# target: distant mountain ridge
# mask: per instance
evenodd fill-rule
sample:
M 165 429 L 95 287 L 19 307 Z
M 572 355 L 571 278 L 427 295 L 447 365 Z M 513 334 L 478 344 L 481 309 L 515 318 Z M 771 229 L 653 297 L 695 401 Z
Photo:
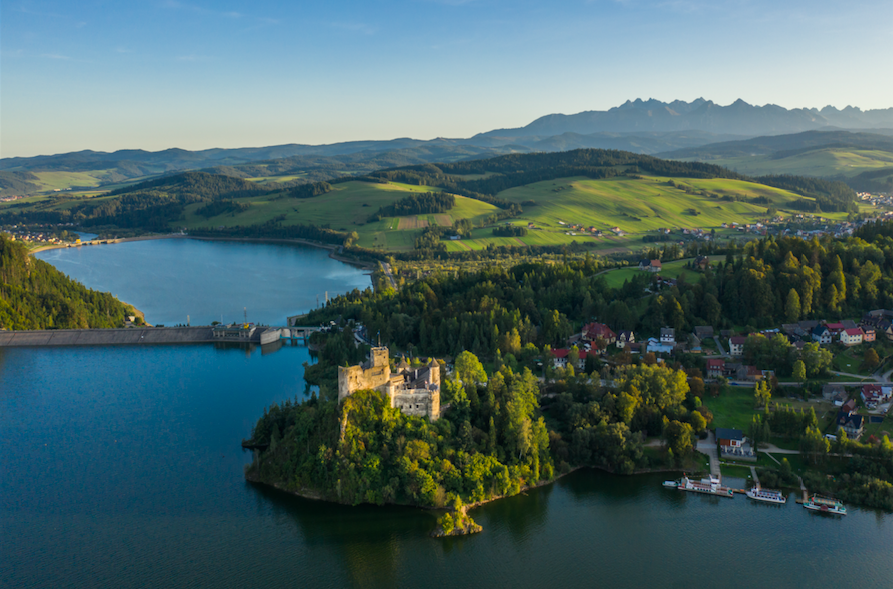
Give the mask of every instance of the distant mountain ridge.
M 849 106 L 842 110 L 827 106 L 820 110 L 815 108 L 787 109 L 776 105 L 754 106 L 740 99 L 727 106 L 721 106 L 709 100 L 699 98 L 689 103 L 678 100 L 668 103 L 653 99 L 629 101 L 606 111 L 587 111 L 571 115 L 553 114 L 540 117 L 525 127 L 494 130 L 480 135 L 491 137 L 508 137 L 534 135 L 551 136 L 569 132 L 584 134 L 607 132 L 673 132 L 695 130 L 711 133 L 752 136 L 787 134 L 832 127 L 858 129 L 893 128 L 893 108 L 863 111 L 858 108 Z
M 33 173 L 56 171 L 95 173 L 101 186 L 185 170 L 201 170 L 244 178 L 294 174 L 296 183 L 328 180 L 347 174 L 363 174 L 378 169 L 438 162 L 453 162 L 516 153 L 566 151 L 576 149 L 613 149 L 648 155 L 675 153 L 668 157 L 683 157 L 674 152 L 685 150 L 690 153 L 705 145 L 744 141 L 756 137 L 820 131 L 839 131 L 841 127 L 893 135 L 893 108 L 864 111 L 851 105 L 841 110 L 831 107 L 789 110 L 775 105 L 753 106 L 740 99 L 725 107 L 699 97 L 691 102 L 636 99 L 605 111 L 588 111 L 570 115 L 554 114 L 541 117 L 521 128 L 492 130 L 466 139 L 439 138 L 428 140 L 405 138 L 346 142 L 326 145 L 289 144 L 273 146 L 228 149 L 220 148 L 192 151 L 175 148 L 153 152 L 137 149 L 120 150 L 110 153 L 87 150 L 62 154 L 0 159 L 0 195 L 30 193 L 48 190 Z

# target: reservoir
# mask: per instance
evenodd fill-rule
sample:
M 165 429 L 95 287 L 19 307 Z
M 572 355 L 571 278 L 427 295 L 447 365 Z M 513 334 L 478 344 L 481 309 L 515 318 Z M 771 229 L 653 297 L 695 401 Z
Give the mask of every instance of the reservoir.
M 269 355 L 256 348 L 201 345 L 142 347 L 0 348 L 0 586 L 7 587 L 470 587 L 690 587 L 694 585 L 835 588 L 893 586 L 893 515 L 851 506 L 846 518 L 822 517 L 790 501 L 784 506 L 757 504 L 739 496 L 731 500 L 665 490 L 660 483 L 670 475 L 619 477 L 592 470 L 580 470 L 554 484 L 471 511 L 485 532 L 468 538 L 428 539 L 436 514 L 415 508 L 332 505 L 303 499 L 244 482 L 242 471 L 251 456 L 239 446 L 267 405 L 305 395 L 302 363 L 313 361 L 304 346 L 286 346 Z M 234 259 L 254 256 L 258 277 L 296 270 L 279 267 L 281 259 L 304 259 L 302 253 L 281 252 L 278 245 L 258 255 L 254 244 L 226 244 Z M 159 257 L 170 260 L 167 248 L 186 240 L 163 240 L 85 249 L 83 255 L 139 244 L 147 248 L 146 265 L 164 268 L 151 249 L 160 243 Z M 302 311 L 301 302 L 316 295 L 305 292 L 267 311 L 272 318 Z M 95 265 L 79 279 L 92 288 L 119 270 Z M 225 306 L 229 290 L 205 289 L 208 305 Z M 124 283 L 116 294 L 131 303 L 140 287 Z M 338 292 L 368 285 L 349 273 Z M 305 273 L 291 290 L 326 280 Z M 219 250 L 212 255 L 225 267 L 232 267 L 228 254 Z
M 328 250 L 306 246 L 264 243 L 216 241 L 175 238 L 127 242 L 117 244 L 48 250 L 35 255 L 90 288 L 111 293 L 144 313 L 149 324 L 170 326 L 189 322 L 193 325 L 209 325 L 213 320 L 227 323 L 244 320 L 265 325 L 285 325 L 286 316 L 303 313 L 325 302 L 326 291 L 330 296 L 372 286 L 367 271 L 330 259 Z

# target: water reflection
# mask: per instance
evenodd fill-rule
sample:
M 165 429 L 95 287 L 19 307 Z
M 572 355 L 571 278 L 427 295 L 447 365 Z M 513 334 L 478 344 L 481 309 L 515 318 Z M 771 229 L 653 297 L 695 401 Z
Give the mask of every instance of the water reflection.
M 336 552 L 353 585 L 360 587 L 396 586 L 404 558 L 401 548 L 403 541 L 417 542 L 424 539 L 435 528 L 437 512 L 408 507 L 390 506 L 347 506 L 301 498 L 266 486 L 245 483 L 258 499 L 257 508 L 259 517 L 269 517 L 270 511 L 276 523 L 293 526 L 296 535 L 310 548 Z

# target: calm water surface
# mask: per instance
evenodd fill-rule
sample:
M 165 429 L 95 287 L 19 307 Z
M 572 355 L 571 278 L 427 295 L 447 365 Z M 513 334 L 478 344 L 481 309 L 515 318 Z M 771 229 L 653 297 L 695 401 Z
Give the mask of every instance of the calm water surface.
M 272 354 L 256 349 L 185 346 L 0 349 L 0 587 L 470 587 L 687 587 L 705 584 L 723 587 L 893 587 L 893 516 L 853 507 L 846 518 L 822 517 L 791 502 L 783 507 L 685 494 L 660 488 L 664 475 L 619 477 L 582 470 L 555 484 L 472 511 L 485 532 L 468 538 L 434 540 L 427 537 L 436 515 L 420 509 L 339 506 L 305 500 L 246 483 L 241 472 L 251 457 L 238 446 L 266 405 L 303 395 L 302 364 L 310 358 L 304 347 L 284 347 Z M 213 305 L 228 293 L 208 291 Z
M 357 288 L 363 290 L 371 285 L 369 276 L 362 270 L 329 258 L 328 250 L 294 245 L 178 239 L 161 239 L 95 246 L 49 250 L 38 253 L 37 257 L 53 264 L 56 268 L 91 288 L 109 292 L 144 312 L 149 323 L 167 325 L 187 323 L 187 315 L 192 325 L 206 325 L 215 320 L 225 322 L 242 321 L 246 307 L 249 321 L 271 325 L 284 325 L 286 316 L 306 312 L 325 300 L 326 290 L 331 296 Z

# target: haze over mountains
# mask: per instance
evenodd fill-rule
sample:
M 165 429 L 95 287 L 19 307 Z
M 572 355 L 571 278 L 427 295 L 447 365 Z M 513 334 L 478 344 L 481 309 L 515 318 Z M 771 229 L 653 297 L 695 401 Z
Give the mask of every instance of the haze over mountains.
M 16 177 L 0 178 L 0 189 L 21 190 L 35 179 L 27 177 L 28 172 L 51 171 L 82 172 L 107 171 L 97 177 L 102 185 L 145 176 L 188 169 L 198 169 L 244 177 L 268 176 L 295 173 L 307 174 L 305 180 L 322 180 L 345 174 L 366 172 L 389 167 L 437 162 L 451 162 L 517 152 L 549 152 L 585 148 L 615 149 L 645 154 L 665 154 L 671 157 L 696 158 L 700 155 L 718 156 L 703 146 L 718 144 L 738 150 L 752 150 L 756 145 L 737 143 L 757 137 L 846 129 L 868 131 L 872 136 L 893 134 L 893 108 L 864 111 L 858 108 L 788 109 L 775 105 L 755 106 L 739 100 L 725 107 L 700 97 L 692 102 L 637 99 L 606 111 L 589 111 L 571 115 L 553 114 L 542 117 L 521 128 L 492 130 L 466 139 L 439 138 L 427 141 L 405 138 L 383 141 L 356 141 L 317 146 L 294 144 L 265 147 L 192 151 L 171 149 L 155 152 L 140 150 L 123 150 L 110 153 L 89 150 L 57 155 L 0 159 L 0 169 L 5 177 L 15 170 Z M 804 139 L 809 146 L 833 142 L 848 143 L 848 136 L 815 133 Z M 269 171 L 239 169 L 252 164 L 270 166 Z M 858 142 L 868 145 L 873 139 L 860 136 Z M 804 148 L 795 141 L 788 149 Z

